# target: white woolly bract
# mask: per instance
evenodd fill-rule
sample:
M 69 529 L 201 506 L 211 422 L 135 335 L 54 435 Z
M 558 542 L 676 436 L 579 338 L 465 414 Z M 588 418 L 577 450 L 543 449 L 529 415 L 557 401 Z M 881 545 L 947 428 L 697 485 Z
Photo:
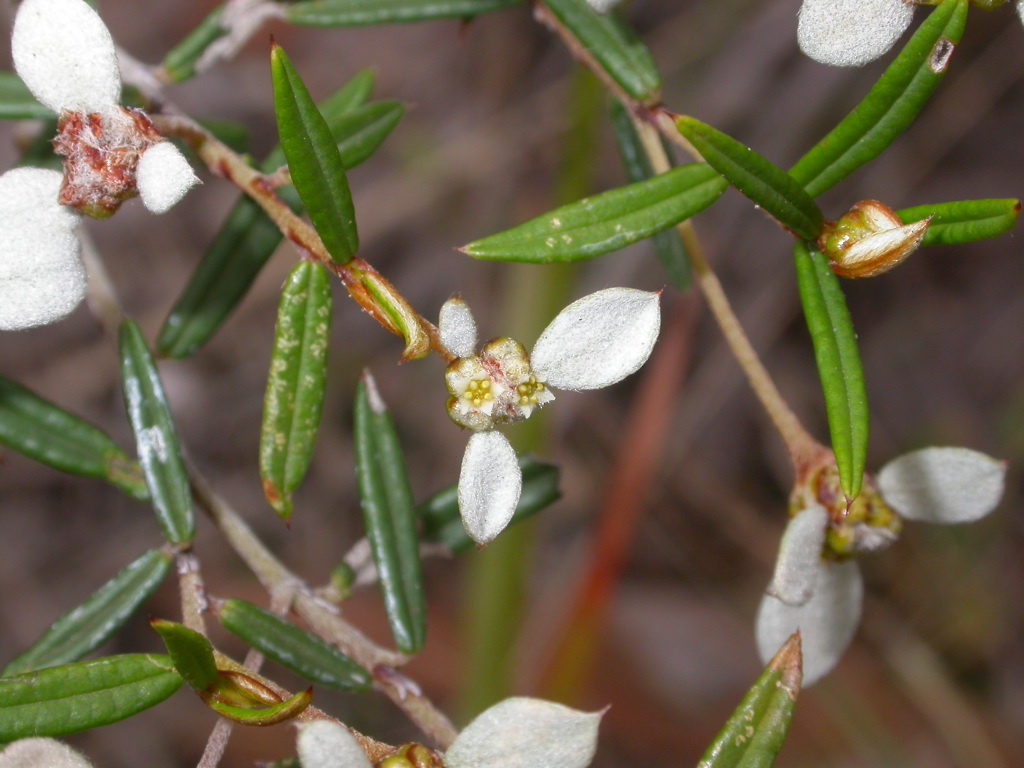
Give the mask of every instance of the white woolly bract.
M 81 755 L 63 743 L 49 738 L 28 738 L 13 742 L 0 752 L 0 768 L 91 768 L 91 764 Z
M 974 521 L 986 515 L 996 507 L 1003 495 L 1006 470 L 1005 464 L 980 452 L 961 447 L 931 447 L 908 453 L 888 463 L 878 474 L 877 485 L 884 499 L 903 517 L 911 520 L 941 523 L 960 523 Z
M 531 354 L 532 367 L 538 378 L 550 386 L 570 390 L 586 390 L 604 387 L 615 383 L 638 370 L 649 358 L 660 329 L 660 294 L 628 288 L 609 288 L 581 298 L 564 309 L 542 333 Z
M 438 327 L 441 344 L 452 354 L 459 358 L 468 357 L 474 353 L 477 343 L 477 330 L 474 317 L 468 305 L 460 298 L 454 298 L 445 302 L 440 310 Z
M 446 768 L 584 768 L 590 764 L 596 749 L 598 727 L 603 712 L 589 713 L 574 710 L 559 704 L 531 698 L 509 698 L 491 707 L 475 719 L 462 731 L 444 757 Z
M 121 84 L 115 47 L 109 32 L 97 13 L 82 0 L 24 0 L 18 10 L 12 34 L 12 55 L 16 71 L 35 97 L 54 112 L 64 110 L 89 113 L 105 112 L 119 103 Z
M 18 330 L 51 323 L 67 315 L 79 304 L 85 293 L 86 281 L 84 269 L 79 257 L 80 245 L 74 232 L 78 216 L 57 202 L 62 178 L 59 172 L 33 168 L 13 169 L 0 177 L 0 330 Z
M 879 57 L 891 48 L 907 28 L 912 20 L 914 7 L 903 0 L 804 0 L 798 19 L 798 42 L 802 51 L 811 58 L 828 65 L 846 67 L 863 65 Z
M 800 629 L 803 649 L 803 687 L 811 685 L 832 670 L 852 640 L 860 618 L 863 584 L 858 565 L 852 561 L 838 564 L 820 561 L 814 593 L 810 600 L 800 607 L 790 606 L 766 594 L 762 600 L 756 621 L 756 640 L 761 659 L 766 664 L 794 632 Z
M 324 720 L 318 720 L 299 725 L 299 733 L 297 741 L 297 752 L 303 768 L 372 768 L 371 763 L 349 731 L 339 724 Z
M 596 11 L 603 14 L 607 13 L 621 2 L 621 0 L 587 0 L 588 4 Z
M 506 438 L 499 432 L 489 431 L 475 433 L 470 437 L 462 462 L 458 488 L 458 503 L 464 526 L 470 537 L 479 544 L 485 544 L 498 535 L 507 525 L 515 512 L 521 491 L 522 477 L 515 452 Z
M 791 606 L 804 605 L 812 597 L 819 572 L 829 515 L 823 506 L 813 506 L 801 511 L 790 520 L 781 541 L 773 578 L 766 593 Z
M 154 214 L 162 214 L 178 202 L 199 180 L 187 160 L 173 144 L 167 141 L 162 141 L 147 149 L 140 157 L 137 168 L 137 186 L 144 205 Z

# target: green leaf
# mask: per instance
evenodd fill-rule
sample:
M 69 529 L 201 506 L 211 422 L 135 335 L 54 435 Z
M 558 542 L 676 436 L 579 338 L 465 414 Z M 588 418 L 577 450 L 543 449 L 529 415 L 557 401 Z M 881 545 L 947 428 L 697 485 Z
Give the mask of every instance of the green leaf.
M 544 4 L 559 22 L 566 27 L 608 75 L 632 98 L 649 103 L 658 102 L 661 80 L 656 65 L 648 50 L 629 26 L 615 13 L 605 15 L 598 13 L 584 0 L 544 0 Z
M 0 743 L 35 736 L 57 737 L 120 721 L 157 704 L 170 696 L 180 687 L 182 680 L 166 655 L 132 654 L 110 657 L 35 671 L 8 678 L 0 678 Z
M 10 72 L 0 72 L 0 119 L 40 119 L 49 120 L 55 117 L 52 111 L 37 101 L 16 73 Z
M 399 649 L 407 654 L 421 650 L 425 640 L 426 618 L 416 525 L 417 521 L 400 446 L 392 421 L 369 373 L 365 371 L 356 393 L 354 434 L 360 499 L 368 538 L 376 567 L 392 634 Z
M 211 338 L 246 293 L 259 272 L 281 242 L 283 235 L 257 204 L 243 195 L 233 207 L 219 233 L 208 249 L 160 331 L 157 346 L 162 355 L 178 358 L 189 356 Z M 362 106 L 374 87 L 372 70 L 363 70 L 321 105 L 321 110 L 331 129 L 346 167 L 351 168 L 363 161 L 375 150 L 397 123 L 404 109 L 393 101 Z M 285 163 L 283 151 L 277 146 L 260 166 L 263 173 L 272 173 Z M 297 214 L 303 211 L 299 196 L 292 187 L 280 187 L 276 192 Z
M 301 714 L 311 703 L 312 688 L 296 694 L 287 700 L 261 707 L 240 706 L 229 704 L 224 700 L 215 696 L 206 696 L 205 700 L 209 707 L 223 717 L 239 724 L 253 726 L 268 726 L 277 724 L 294 718 Z
M 292 514 L 291 493 L 299 486 L 309 467 L 320 421 L 326 382 L 326 364 L 331 318 L 331 290 L 328 273 L 322 265 L 303 261 L 293 269 L 283 289 L 278 311 L 275 339 L 265 397 L 259 450 L 260 472 L 266 497 L 277 513 L 287 522 Z
M 182 82 L 195 76 L 195 63 L 211 44 L 227 34 L 227 30 L 220 24 L 225 5 L 219 5 L 204 18 L 184 39 L 168 52 L 163 61 L 162 66 L 167 77 L 173 82 Z
M 967 0 L 945 0 L 936 7 L 867 95 L 849 115 L 790 169 L 790 175 L 802 185 L 812 197 L 816 197 L 837 184 L 883 151 L 909 126 L 942 78 L 946 66 L 933 70 L 933 54 L 959 42 L 967 17 Z
M 135 436 L 139 462 L 149 490 L 152 503 L 165 538 L 173 544 L 189 543 L 194 533 L 194 522 L 188 479 L 180 453 L 176 434 L 155 363 L 138 326 L 128 318 L 120 326 L 119 347 L 125 403 L 130 423 Z
M 921 245 L 952 245 L 993 238 L 1010 231 L 1014 226 L 1021 208 L 1021 202 L 1016 199 L 990 199 L 953 202 L 918 206 L 897 211 L 899 218 L 906 224 L 922 220 L 931 216 L 932 218 Z
M 274 44 L 271 53 L 271 60 L 275 110 L 282 149 L 287 160 L 292 180 L 316 230 L 333 259 L 339 263 L 346 263 L 359 250 L 354 208 L 341 156 L 329 128 L 283 49 Z
M 154 591 L 168 573 L 172 559 L 168 553 L 157 549 L 153 549 L 139 557 L 93 594 L 82 604 L 61 616 L 30 648 L 10 662 L 3 670 L 3 676 L 9 676 L 36 669 L 77 661 L 97 648 L 113 635 Z
M 148 492 L 138 464 L 129 458 L 108 436 L 97 428 L 38 396 L 11 380 L 0 376 L 0 443 L 31 458 L 61 471 L 83 476 L 103 479 L 137 499 L 148 499 Z
M 452 486 L 435 494 L 416 508 L 423 525 L 422 537 L 426 541 L 440 544 L 454 554 L 460 554 L 476 546 L 466 532 L 459 513 L 457 486 Z M 540 462 L 530 457 L 519 456 L 519 465 L 522 471 L 522 491 L 510 525 L 517 523 L 548 507 L 560 498 L 559 480 L 560 472 L 556 466 Z
M 310 2 L 299 2 L 286 7 L 286 18 L 290 23 L 319 26 L 349 26 L 426 21 L 451 18 L 465 19 L 520 4 L 521 0 L 314 0 Z
M 627 111 L 619 101 L 613 99 L 611 107 L 612 124 L 618 148 L 626 170 L 628 180 L 632 183 L 641 182 L 655 175 L 632 121 Z M 691 280 L 690 265 L 684 244 L 677 229 L 670 228 L 653 235 L 652 239 L 656 253 L 667 273 L 669 280 L 677 289 L 684 290 L 689 287 Z
M 38 129 L 25 144 L 20 153 L 16 165 L 18 167 L 35 167 L 46 168 L 63 172 L 63 158 L 53 151 L 52 141 L 57 132 L 57 121 L 54 117 L 42 121 Z
M 463 251 L 474 258 L 537 263 L 570 262 L 593 258 L 632 244 L 693 216 L 711 205 L 727 188 L 726 182 L 707 164 L 691 164 L 676 168 L 645 181 L 619 188 L 561 207 L 506 231 L 476 241 L 464 247 Z
M 266 656 L 309 681 L 339 690 L 369 690 L 372 686 L 372 678 L 369 673 L 346 655 L 320 638 L 271 613 L 243 600 L 233 599 L 224 602 L 216 612 L 224 627 Z
M 783 647 L 750 689 L 718 735 L 706 751 L 698 765 L 702 768 L 770 768 L 785 739 L 793 715 L 796 699 L 800 689 L 801 663 L 799 636 L 795 634 Z
M 209 691 L 218 686 L 219 678 L 211 643 L 205 636 L 179 623 L 157 619 L 153 619 L 150 624 L 160 635 L 167 649 L 175 669 L 182 678 L 194 691 Z
M 825 401 L 831 439 L 843 490 L 848 499 L 854 499 L 859 493 L 865 467 L 868 435 L 868 411 L 865 385 L 855 333 L 838 279 L 832 272 L 825 257 L 814 248 L 805 243 L 797 243 L 794 252 L 799 291 L 807 324 L 811 337 Z
M 822 213 L 801 185 L 788 174 L 751 149 L 723 133 L 691 117 L 680 116 L 674 119 L 679 132 L 690 141 L 707 162 L 739 191 L 772 216 L 783 226 L 803 238 L 811 240 L 817 238 L 823 221 Z

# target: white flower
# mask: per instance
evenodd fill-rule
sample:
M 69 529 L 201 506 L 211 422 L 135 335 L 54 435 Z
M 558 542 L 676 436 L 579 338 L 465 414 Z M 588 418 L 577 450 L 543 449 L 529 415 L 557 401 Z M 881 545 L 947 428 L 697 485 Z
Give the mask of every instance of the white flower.
M 12 742 L 0 752 L 0 768 L 91 768 L 90 763 L 78 753 L 62 743 L 51 738 L 28 738 Z
M 844 67 L 861 66 L 881 56 L 893 46 L 910 24 L 914 10 L 913 0 L 804 0 L 798 16 L 798 42 L 802 51 L 811 58 L 828 65 Z
M 24 0 L 18 10 L 12 35 L 12 54 L 16 70 L 36 98 L 59 115 L 55 151 L 65 156 L 64 174 L 38 169 L 14 169 L 0 177 L 0 330 L 16 330 L 51 323 L 70 313 L 83 298 L 86 282 L 75 231 L 79 212 L 99 217 L 111 215 L 125 199 L 139 192 L 145 205 L 156 214 L 168 210 L 198 180 L 182 154 L 170 143 L 162 140 L 144 113 L 119 106 L 121 85 L 114 43 L 101 18 L 82 0 Z
M 975 521 L 993 510 L 1003 495 L 1005 464 L 966 447 L 925 448 L 902 456 L 885 465 L 876 478 L 877 492 L 867 484 L 848 512 L 842 494 L 827 490 L 824 497 L 836 496 L 841 515 L 830 514 L 824 506 L 810 504 L 791 519 L 781 543 L 774 576 L 761 603 L 756 622 L 756 637 L 761 658 L 767 662 L 793 632 L 799 629 L 803 638 L 804 685 L 810 685 L 831 671 L 851 641 L 859 621 L 863 591 L 862 577 L 855 561 L 835 557 L 880 549 L 895 539 L 900 525 L 892 510 L 907 520 L 951 524 Z M 833 557 L 822 558 L 826 538 Z
M 533 698 L 509 698 L 491 707 L 480 715 L 462 731 L 443 757 L 444 768 L 587 768 L 596 750 L 598 724 L 603 712 L 585 713 L 557 704 Z M 301 725 L 296 748 L 303 768 L 373 768 L 350 731 L 337 723 L 321 720 Z
M 626 288 L 609 288 L 584 297 L 564 309 L 540 335 L 530 359 L 520 342 L 502 337 L 487 343 L 476 355 L 476 329 L 471 312 L 461 299 L 451 299 L 442 308 L 439 321 L 440 341 L 457 359 L 449 365 L 445 375 L 449 392 L 448 413 L 456 423 L 473 431 L 462 464 L 459 483 L 459 508 L 468 534 L 481 545 L 491 540 L 508 524 L 517 506 L 522 480 L 514 450 L 502 434 L 492 431 L 495 425 L 528 419 L 534 409 L 555 399 L 548 386 L 570 390 L 588 390 L 612 385 L 638 370 L 649 357 L 660 330 L 659 294 Z

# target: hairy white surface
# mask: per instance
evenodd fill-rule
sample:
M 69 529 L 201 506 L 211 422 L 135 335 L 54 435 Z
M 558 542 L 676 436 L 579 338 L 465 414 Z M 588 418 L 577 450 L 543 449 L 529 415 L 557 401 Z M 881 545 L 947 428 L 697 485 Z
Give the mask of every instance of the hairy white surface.
M 61 742 L 48 738 L 28 738 L 13 742 L 0 752 L 0 768 L 91 768 L 91 764 L 82 756 Z
M 467 532 L 473 540 L 482 545 L 492 540 L 506 527 L 515 512 L 521 491 L 522 477 L 515 452 L 508 440 L 499 431 L 475 432 L 470 438 L 462 462 L 458 488 L 458 503 L 463 522 Z
M 108 30 L 96 12 L 82 0 L 24 0 L 18 10 L 12 34 L 12 55 L 17 72 L 35 97 L 54 112 L 64 110 L 89 113 L 103 113 L 119 103 L 121 84 L 115 47 Z
M 532 367 L 538 379 L 556 388 L 571 390 L 586 390 L 604 387 L 618 382 L 639 369 L 649 357 L 660 330 L 660 296 L 656 293 L 621 287 L 605 289 L 581 298 L 564 309 L 541 334 L 531 354 Z
M 33 168 L 19 168 L 0 175 L 0 330 L 20 330 L 54 322 L 71 312 L 84 296 L 87 278 L 79 256 L 80 244 L 74 232 L 78 216 L 57 202 L 62 178 L 59 172 Z
M 444 303 L 440 311 L 438 328 L 441 344 L 454 355 L 461 358 L 470 356 L 474 353 L 477 343 L 477 329 L 474 317 L 468 305 L 460 298 L 452 298 Z
M 297 752 L 303 768 L 372 768 L 371 763 L 348 730 L 339 724 L 324 720 L 317 720 L 299 725 L 299 735 L 297 741 Z
M 603 712 L 589 713 L 574 710 L 559 704 L 537 699 L 520 697 L 506 699 L 483 712 L 462 731 L 443 758 L 447 768 L 584 768 L 590 764 L 596 749 L 598 727 Z
M 760 657 L 764 663 L 768 662 L 795 631 L 801 631 L 803 658 L 803 687 L 809 686 L 832 670 L 850 643 L 859 622 L 863 592 L 863 582 L 856 562 L 828 563 L 821 561 L 813 595 L 803 606 L 790 606 L 769 595 L 764 595 L 757 615 L 755 634 Z
M 812 596 L 819 573 L 829 516 L 823 506 L 813 506 L 801 511 L 790 520 L 782 538 L 773 578 L 767 590 L 768 594 L 789 605 L 796 606 L 804 605 Z
M 137 182 L 139 193 L 146 208 L 154 214 L 163 214 L 176 204 L 199 180 L 187 160 L 173 144 L 167 141 L 162 141 L 149 148 L 141 155 L 137 168 Z
M 888 463 L 878 474 L 877 485 L 884 499 L 903 517 L 911 520 L 940 523 L 961 523 L 974 521 L 989 514 L 998 504 L 1004 492 L 1006 464 L 979 452 L 961 447 L 931 447 L 905 454 Z
M 861 66 L 881 56 L 893 46 L 912 21 L 914 7 L 903 0 L 804 0 L 798 19 L 798 42 L 802 51 L 812 59 L 828 65 L 844 67 Z

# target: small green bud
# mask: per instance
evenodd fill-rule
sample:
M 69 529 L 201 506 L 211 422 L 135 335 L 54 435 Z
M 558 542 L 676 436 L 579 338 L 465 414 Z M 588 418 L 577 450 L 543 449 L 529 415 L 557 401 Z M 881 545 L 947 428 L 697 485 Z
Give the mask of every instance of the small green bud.
M 856 204 L 836 222 L 826 224 L 817 245 L 828 258 L 833 272 L 842 277 L 851 278 L 871 277 L 890 270 L 904 260 L 919 246 L 931 218 L 905 225 L 889 207 L 877 201 L 867 200 Z

